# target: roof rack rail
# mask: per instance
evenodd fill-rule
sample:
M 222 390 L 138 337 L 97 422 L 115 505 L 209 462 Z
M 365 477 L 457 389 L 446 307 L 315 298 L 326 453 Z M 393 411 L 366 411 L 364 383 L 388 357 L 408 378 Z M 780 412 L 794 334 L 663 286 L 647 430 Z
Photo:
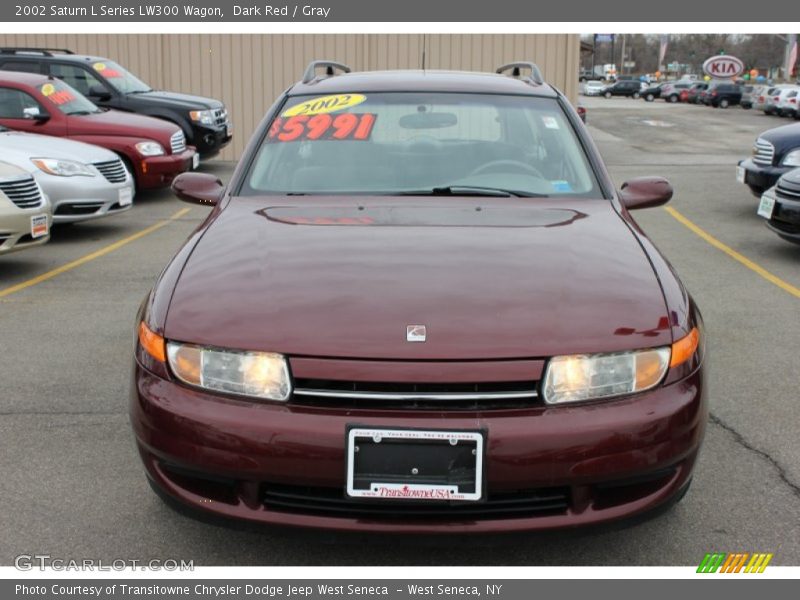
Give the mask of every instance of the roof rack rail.
M 532 82 L 538 85 L 544 84 L 544 80 L 538 66 L 532 62 L 526 62 L 513 62 L 502 66 L 496 69 L 496 73 L 501 74 L 508 71 L 511 71 L 510 75 L 513 77 L 521 77 L 521 70 L 526 69 L 530 70 L 530 76 L 527 78 Z
M 352 69 L 348 66 L 338 62 L 327 60 L 316 60 L 310 62 L 303 74 L 302 83 L 308 83 L 312 81 L 316 78 L 316 72 L 318 68 L 325 67 L 325 74 L 328 76 L 333 76 L 336 69 L 344 73 L 350 73 Z
M 6 54 L 29 53 L 31 54 L 36 53 L 46 56 L 53 56 L 53 53 L 68 54 L 74 54 L 74 52 L 68 49 L 54 48 L 23 47 L 22 47 L 0 47 L 0 54 Z

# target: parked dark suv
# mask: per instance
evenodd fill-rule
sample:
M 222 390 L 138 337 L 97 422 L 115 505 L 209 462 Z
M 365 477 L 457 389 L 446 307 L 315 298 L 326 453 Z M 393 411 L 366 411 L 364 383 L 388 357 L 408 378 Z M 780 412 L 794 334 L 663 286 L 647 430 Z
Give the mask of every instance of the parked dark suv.
M 739 162 L 737 169 L 737 179 L 739 183 L 746 184 L 754 195 L 760 198 L 765 191 L 775 185 L 781 176 L 794 169 L 800 168 L 800 123 L 778 127 L 763 132 L 755 142 L 752 152 L 752 156 Z
M 88 98 L 96 105 L 159 118 L 175 123 L 183 130 L 187 144 L 194 146 L 203 158 L 215 156 L 231 139 L 231 127 L 226 108 L 219 100 L 167 91 L 156 91 L 115 62 L 105 58 L 74 54 L 70 50 L 42 48 L 5 48 L 0 48 L 0 69 L 4 70 L 45 74 L 61 79 Z
M 718 84 L 710 90 L 707 96 L 708 102 L 712 107 L 719 108 L 726 108 L 732 105 L 740 105 L 742 97 L 742 87 L 737 84 Z
M 641 93 L 641 83 L 636 80 L 621 80 L 610 86 L 604 91 L 604 96 L 609 99 L 613 96 L 624 96 L 628 97 L 639 98 Z

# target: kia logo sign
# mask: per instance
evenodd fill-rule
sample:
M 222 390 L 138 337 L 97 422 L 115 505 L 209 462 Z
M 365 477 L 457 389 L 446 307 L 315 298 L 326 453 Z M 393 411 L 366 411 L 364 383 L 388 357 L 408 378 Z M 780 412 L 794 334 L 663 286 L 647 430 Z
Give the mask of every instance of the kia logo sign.
M 725 55 L 717 55 L 706 60 L 703 64 L 703 72 L 713 78 L 734 78 L 742 75 L 745 69 L 744 64 L 741 60 L 733 56 Z

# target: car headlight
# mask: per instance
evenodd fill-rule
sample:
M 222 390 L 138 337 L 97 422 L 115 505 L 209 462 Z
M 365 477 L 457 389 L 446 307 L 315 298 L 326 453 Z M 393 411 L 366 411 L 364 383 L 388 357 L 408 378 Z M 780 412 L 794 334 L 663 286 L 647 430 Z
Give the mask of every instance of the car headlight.
M 200 110 L 198 111 L 190 111 L 189 115 L 192 121 L 205 125 L 210 126 L 215 124 L 214 110 Z
M 800 167 L 800 148 L 788 152 L 782 160 L 781 163 L 782 166 Z
M 67 177 L 80 176 L 94 177 L 95 173 L 86 164 L 76 161 L 60 159 L 46 158 L 33 158 L 32 161 L 34 165 L 42 171 L 51 175 Z
M 135 145 L 137 151 L 143 156 L 159 156 L 165 154 L 164 148 L 158 143 L 154 141 L 143 141 L 145 142 L 140 142 Z
M 178 379 L 188 384 L 211 390 L 257 398 L 282 401 L 287 400 L 291 393 L 291 383 L 286 359 L 282 354 L 226 350 L 172 342 L 167 342 L 167 356 L 170 367 Z
M 543 387 L 544 399 L 547 404 L 556 404 L 592 400 L 644 391 L 655 386 L 662 380 L 670 365 L 671 347 L 663 347 L 649 350 L 603 354 L 558 356 L 551 359 L 547 367 Z

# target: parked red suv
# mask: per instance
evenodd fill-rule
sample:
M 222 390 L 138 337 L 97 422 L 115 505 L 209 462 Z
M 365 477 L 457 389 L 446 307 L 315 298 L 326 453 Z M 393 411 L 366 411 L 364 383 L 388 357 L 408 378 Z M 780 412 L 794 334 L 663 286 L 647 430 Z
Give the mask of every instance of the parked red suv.
M 184 134 L 177 125 L 159 119 L 112 110 L 99 108 L 63 81 L 42 75 L 0 71 L 0 124 L 12 129 L 67 138 L 104 147 L 120 155 L 134 175 L 138 188 L 144 189 L 168 186 L 177 175 L 197 166 L 198 156 L 194 148 L 186 146 Z

